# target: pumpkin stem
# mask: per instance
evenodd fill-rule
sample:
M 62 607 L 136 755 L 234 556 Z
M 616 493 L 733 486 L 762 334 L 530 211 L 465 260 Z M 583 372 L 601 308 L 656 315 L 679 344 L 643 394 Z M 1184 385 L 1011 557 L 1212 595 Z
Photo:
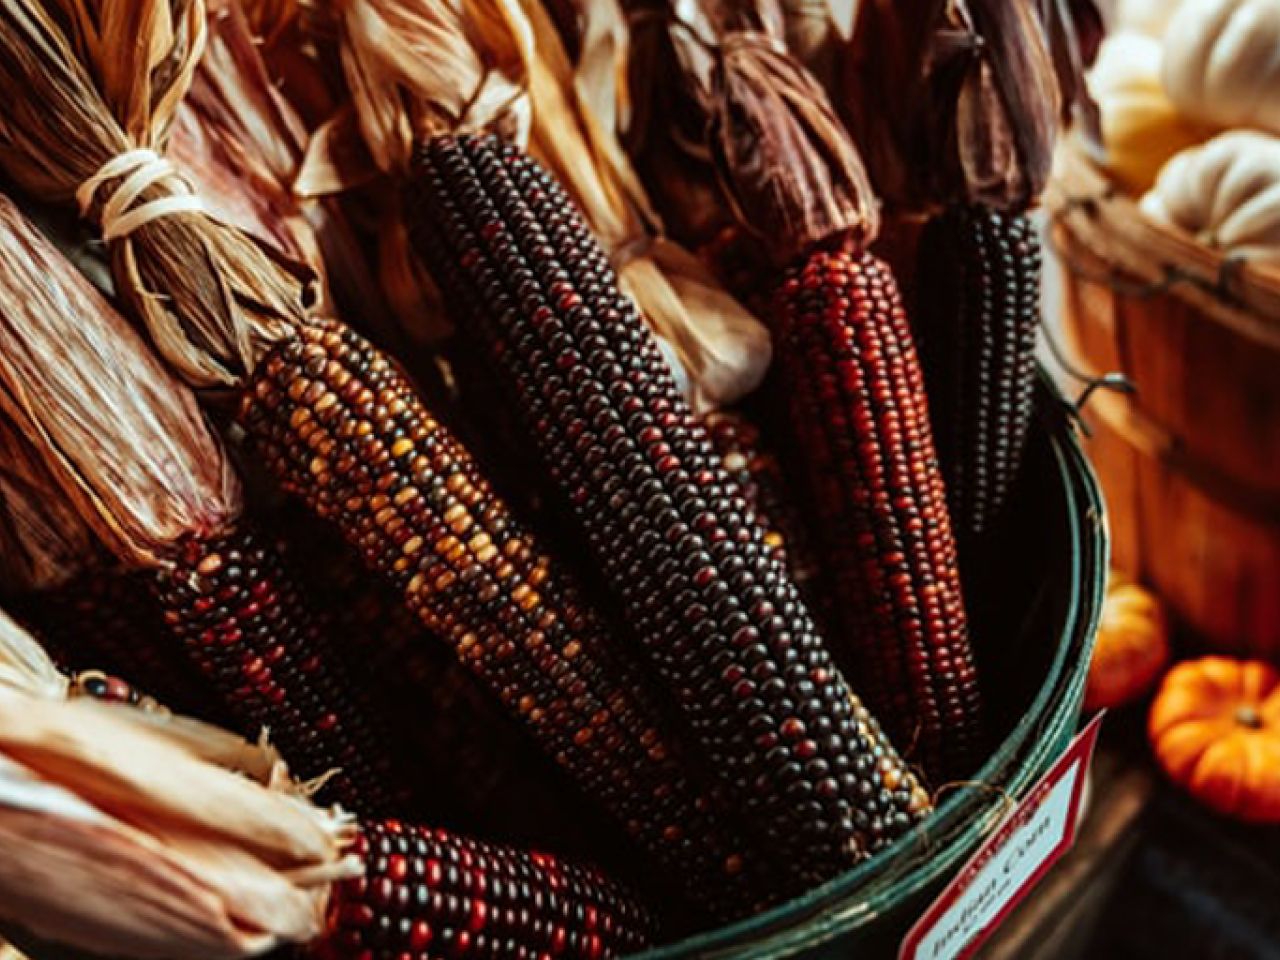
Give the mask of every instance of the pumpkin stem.
M 1262 728 L 1262 721 L 1257 711 L 1253 705 L 1242 705 L 1237 708 L 1235 715 L 1236 722 L 1243 726 L 1250 728 L 1257 729 Z

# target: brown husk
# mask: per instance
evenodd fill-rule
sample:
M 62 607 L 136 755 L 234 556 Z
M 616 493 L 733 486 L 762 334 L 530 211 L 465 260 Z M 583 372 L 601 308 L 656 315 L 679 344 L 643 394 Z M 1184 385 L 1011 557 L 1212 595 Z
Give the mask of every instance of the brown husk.
M 865 0 L 847 62 L 844 108 L 882 196 L 900 212 L 919 213 L 953 202 L 982 203 L 999 209 L 1021 211 L 1034 204 L 1046 184 L 1066 104 L 1059 86 L 1059 71 L 1068 76 L 1070 31 L 1049 32 L 1036 4 L 985 0 Z
M 92 532 L 60 490 L 56 480 L 42 462 L 38 452 L 10 425 L 0 419 L 0 592 L 21 593 L 53 589 L 73 579 L 94 562 L 101 548 Z
M 136 147 L 165 151 L 176 111 L 189 86 L 206 37 L 205 12 L 202 0 L 0 0 L 0 123 L 0 161 L 20 186 L 45 200 L 71 201 L 79 187 L 113 158 Z M 118 295 L 146 324 L 158 348 L 189 383 L 202 386 L 237 383 L 254 368 L 264 352 L 303 319 L 312 297 L 310 271 L 235 228 L 202 213 L 182 213 L 158 218 L 109 244 Z M 99 190 L 90 215 L 99 219 L 113 187 Z M 175 187 L 155 184 L 142 195 L 143 201 L 170 195 Z
M 177 114 L 167 155 L 186 170 L 202 200 L 218 220 L 236 227 L 290 259 L 305 263 L 322 279 L 324 268 L 319 244 L 290 187 L 305 149 L 307 134 L 299 118 L 273 89 L 242 10 L 228 0 L 208 0 L 208 38 L 205 50 Z
M 0 198 L 0 410 L 35 448 L 66 498 L 107 547 L 133 567 L 163 564 L 177 540 L 187 534 L 207 535 L 222 532 L 241 512 L 241 490 L 224 453 L 207 426 L 192 394 L 163 366 L 137 334 L 6 198 Z
M 818 81 L 782 46 L 780 11 L 772 4 L 761 1 L 748 4 L 708 4 L 718 35 L 719 48 L 712 80 L 708 137 L 719 182 L 740 223 L 758 238 L 778 265 L 787 263 L 836 234 L 847 234 L 866 246 L 874 240 L 879 228 L 879 209 L 859 153 Z

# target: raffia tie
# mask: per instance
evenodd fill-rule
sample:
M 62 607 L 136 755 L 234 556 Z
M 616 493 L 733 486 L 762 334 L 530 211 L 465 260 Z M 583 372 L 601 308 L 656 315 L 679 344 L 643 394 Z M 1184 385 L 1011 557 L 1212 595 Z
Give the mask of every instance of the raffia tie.
M 180 213 L 206 212 L 204 204 L 172 162 L 150 149 L 138 148 L 122 153 L 108 161 L 76 190 L 76 198 L 82 216 L 88 216 L 104 184 L 118 178 L 123 178 L 103 205 L 99 216 L 104 238 L 108 242 L 128 236 L 141 227 L 158 219 Z M 150 188 L 163 183 L 168 195 L 137 204 L 142 195 Z

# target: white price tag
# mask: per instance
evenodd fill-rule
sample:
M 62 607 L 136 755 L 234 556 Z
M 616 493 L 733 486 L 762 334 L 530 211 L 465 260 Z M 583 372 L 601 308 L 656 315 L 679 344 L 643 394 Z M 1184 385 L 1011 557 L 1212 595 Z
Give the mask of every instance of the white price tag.
M 957 960 L 971 955 L 1074 842 L 1083 791 L 1101 720 L 1100 713 L 1074 740 L 1046 774 L 997 827 L 906 936 L 899 952 L 899 960 Z

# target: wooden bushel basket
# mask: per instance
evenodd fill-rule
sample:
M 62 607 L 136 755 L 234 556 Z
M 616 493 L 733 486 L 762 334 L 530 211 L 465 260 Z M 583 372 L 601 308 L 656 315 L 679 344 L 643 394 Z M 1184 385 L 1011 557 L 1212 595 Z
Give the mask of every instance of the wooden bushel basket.
M 1115 565 L 1151 583 L 1175 613 L 1213 651 L 1280 659 L 1280 268 L 1229 259 L 1147 217 L 1133 200 L 1119 194 L 1073 144 L 1061 151 L 1049 203 L 1051 241 L 1062 269 L 1062 320 L 1073 352 L 1094 374 L 1122 371 L 1137 388 L 1132 398 L 1098 391 L 1084 413 L 1094 436 L 1087 447 L 1102 482 L 1111 515 Z

